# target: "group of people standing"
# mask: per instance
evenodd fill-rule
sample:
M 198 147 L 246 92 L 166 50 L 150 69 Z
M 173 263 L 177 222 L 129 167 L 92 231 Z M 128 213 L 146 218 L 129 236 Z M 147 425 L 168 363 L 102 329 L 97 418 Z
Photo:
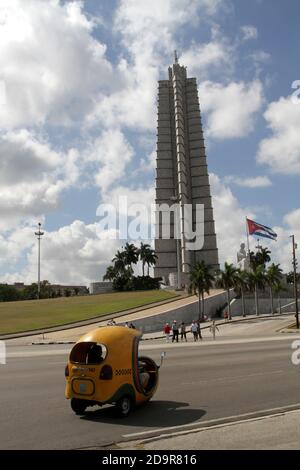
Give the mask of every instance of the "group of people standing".
M 179 334 L 181 337 L 181 341 L 185 340 L 187 343 L 187 338 L 186 336 L 187 332 L 186 327 L 186 323 L 182 322 L 179 327 L 176 320 L 174 320 L 171 326 L 168 322 L 164 325 L 163 332 L 168 343 L 170 341 L 170 337 L 172 334 L 172 342 L 179 342 Z M 193 321 L 190 330 L 193 335 L 194 341 L 202 340 L 202 336 L 201 332 L 200 321 Z M 210 331 L 213 335 L 213 340 L 215 337 L 216 331 L 219 331 L 216 325 L 214 320 L 210 327 Z
M 167 322 L 164 327 L 163 329 L 167 342 L 169 342 L 171 334 L 172 336 L 172 342 L 178 342 L 179 340 L 179 334 L 181 338 L 181 341 L 185 340 L 187 343 L 187 335 L 186 325 L 183 321 L 180 325 L 178 325 L 176 320 L 175 319 L 171 325 Z M 197 338 L 197 340 L 199 335 L 201 339 L 202 339 L 200 327 L 200 322 L 197 322 L 197 328 L 196 332 Z M 196 323 L 194 322 L 193 321 L 191 328 L 191 332 L 195 335 L 194 331 Z

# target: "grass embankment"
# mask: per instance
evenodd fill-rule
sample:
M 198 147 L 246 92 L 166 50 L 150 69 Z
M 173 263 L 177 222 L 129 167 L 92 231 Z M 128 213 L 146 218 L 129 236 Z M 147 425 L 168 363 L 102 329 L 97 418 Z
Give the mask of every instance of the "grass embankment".
M 0 302 L 0 334 L 13 333 L 23 331 L 28 331 L 52 326 L 56 326 L 88 319 L 95 317 L 146 305 L 151 303 L 170 299 L 176 296 L 175 292 L 170 292 L 159 290 L 154 290 L 150 291 L 120 292 L 96 295 L 51 299 L 11 302 Z

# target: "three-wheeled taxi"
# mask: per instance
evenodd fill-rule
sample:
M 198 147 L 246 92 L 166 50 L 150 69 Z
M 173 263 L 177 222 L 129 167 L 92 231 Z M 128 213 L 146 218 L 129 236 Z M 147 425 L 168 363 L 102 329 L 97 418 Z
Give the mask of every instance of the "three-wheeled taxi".
M 159 375 L 158 373 L 159 367 L 151 358 L 138 355 L 138 347 L 142 333 L 138 330 L 120 326 L 108 326 L 98 328 L 82 336 L 72 349 L 65 369 L 66 385 L 65 395 L 67 399 L 71 399 L 71 407 L 76 414 L 83 414 L 87 406 L 110 404 L 115 404 L 122 416 L 127 416 L 131 409 L 135 406 L 150 400 L 157 388 Z

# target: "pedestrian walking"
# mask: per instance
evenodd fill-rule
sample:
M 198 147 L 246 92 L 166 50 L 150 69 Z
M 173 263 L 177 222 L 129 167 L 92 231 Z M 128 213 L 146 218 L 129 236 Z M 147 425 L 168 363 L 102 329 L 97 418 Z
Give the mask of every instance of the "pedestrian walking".
M 210 327 L 210 332 L 211 332 L 213 336 L 213 340 L 215 340 L 216 331 L 220 332 L 219 331 L 219 330 L 216 324 L 215 325 L 215 320 L 213 320 L 212 325 Z
M 196 322 L 197 326 L 197 332 L 199 339 L 203 340 L 202 339 L 201 328 L 200 324 L 200 320 L 199 320 Z
M 198 341 L 198 329 L 197 325 L 194 320 L 191 325 L 191 331 L 193 335 L 194 339 L 194 341 Z
M 228 314 L 227 310 L 226 312 L 225 310 L 224 317 L 225 322 L 227 322 L 229 317 Z
M 183 337 L 187 343 L 186 330 L 186 326 L 184 322 L 182 322 L 181 325 L 181 332 L 180 330 L 181 336 L 181 341 L 183 341 Z
M 172 324 L 172 331 L 173 335 L 172 337 L 172 341 L 173 343 L 176 339 L 176 342 L 178 342 L 179 336 L 179 329 L 177 323 L 177 322 L 175 319 Z
M 170 333 L 171 331 L 171 327 L 168 322 L 167 322 L 164 327 L 163 330 L 164 333 L 166 338 L 166 341 L 169 342 Z

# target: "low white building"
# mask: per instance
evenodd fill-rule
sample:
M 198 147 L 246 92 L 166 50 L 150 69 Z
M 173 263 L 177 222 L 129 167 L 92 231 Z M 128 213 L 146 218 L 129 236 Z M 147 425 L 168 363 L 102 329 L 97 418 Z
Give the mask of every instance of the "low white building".
M 113 283 L 108 281 L 103 281 L 101 282 L 94 282 L 90 284 L 90 290 L 89 288 L 90 294 L 99 294 L 103 293 L 112 292 L 113 290 Z

